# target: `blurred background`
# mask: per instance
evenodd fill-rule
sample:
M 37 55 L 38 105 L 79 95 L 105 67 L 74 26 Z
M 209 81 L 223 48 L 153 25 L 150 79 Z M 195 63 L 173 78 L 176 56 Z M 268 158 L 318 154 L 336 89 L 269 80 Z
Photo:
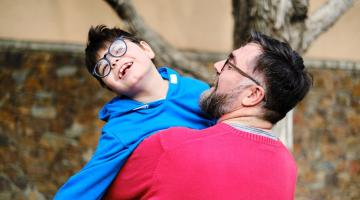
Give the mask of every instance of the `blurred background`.
M 112 94 L 101 87 L 86 70 L 83 52 L 90 26 L 101 24 L 128 28 L 127 22 L 119 17 L 112 7 L 104 1 L 98 0 L 0 0 L 0 199 L 51 199 L 59 187 L 88 161 L 94 151 L 103 123 L 97 117 L 97 113 L 103 104 L 112 98 Z M 296 199 L 360 199 L 360 36 L 360 1 L 353 1 L 352 6 L 345 10 L 338 19 L 321 33 L 303 52 L 307 67 L 314 77 L 314 86 L 303 102 L 294 109 L 291 124 L 293 131 L 290 138 L 290 147 L 298 164 L 298 175 Z M 208 0 L 193 1 L 189 0 L 176 1 L 158 0 L 132 0 L 132 4 L 149 28 L 156 32 L 173 47 L 182 51 L 193 52 L 203 52 L 220 57 L 230 52 L 234 45 L 233 41 L 234 21 L 232 14 L 232 1 Z M 308 17 L 326 3 L 326 0 L 309 0 Z M 212 59 L 208 59 L 204 64 L 210 71 Z M 166 52 L 155 52 L 160 55 Z

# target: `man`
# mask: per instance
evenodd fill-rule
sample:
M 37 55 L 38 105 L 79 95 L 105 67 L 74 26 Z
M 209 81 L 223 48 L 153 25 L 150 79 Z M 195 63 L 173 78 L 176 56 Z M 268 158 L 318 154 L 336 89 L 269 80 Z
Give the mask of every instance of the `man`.
M 90 161 L 77 173 L 70 178 L 59 190 L 55 195 L 55 199 L 78 199 L 100 199 L 116 176 L 128 157 L 142 140 L 157 131 L 176 126 L 181 126 L 196 129 L 202 129 L 210 126 L 215 122 L 202 112 L 198 104 L 198 100 L 202 92 L 208 88 L 207 84 L 198 80 L 181 76 L 176 72 L 166 67 L 157 69 L 152 60 L 156 56 L 150 45 L 131 34 L 115 27 L 111 28 L 100 25 L 89 29 L 87 46 L 85 50 L 87 69 L 104 87 L 112 91 L 117 96 L 103 106 L 99 114 L 100 119 L 106 121 L 99 140 L 97 148 Z
M 303 59 L 286 44 L 259 33 L 253 32 L 247 44 L 240 48 L 233 51 L 226 60 L 218 61 L 214 66 L 218 74 L 218 79 L 215 87 L 204 93 L 200 104 L 203 110 L 214 117 L 219 117 L 218 123 L 214 126 L 200 131 L 186 128 L 172 128 L 158 133 L 144 140 L 134 152 L 120 172 L 105 196 L 106 199 L 187 199 L 207 199 L 261 199 L 272 200 L 293 199 L 296 185 L 296 164 L 291 154 L 271 130 L 272 126 L 281 119 L 300 101 L 304 98 L 312 83 L 311 77 L 305 70 Z

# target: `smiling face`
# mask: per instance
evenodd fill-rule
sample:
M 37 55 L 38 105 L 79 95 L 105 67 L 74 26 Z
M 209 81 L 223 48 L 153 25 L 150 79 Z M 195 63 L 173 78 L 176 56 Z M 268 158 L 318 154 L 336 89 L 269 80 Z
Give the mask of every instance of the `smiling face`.
M 244 46 L 232 52 L 227 59 L 218 62 L 213 65 L 216 70 L 218 75 L 217 81 L 214 87 L 204 93 L 201 99 L 200 105 L 204 112 L 208 113 L 214 117 L 218 118 L 225 114 L 245 106 L 250 105 L 243 101 L 248 97 L 251 96 L 254 91 L 260 90 L 264 92 L 262 87 L 256 83 L 262 80 L 260 76 L 253 73 L 253 70 L 256 65 L 258 56 L 262 54 L 262 48 L 257 44 L 253 43 L 249 43 Z M 241 73 L 238 72 L 240 68 Z M 256 80 L 255 83 L 252 79 Z M 236 67 L 239 69 L 234 69 Z
M 231 64 L 224 65 L 226 60 L 222 60 L 214 64 L 214 67 L 219 75 L 218 78 L 216 92 L 221 93 L 229 93 L 235 88 L 241 85 L 245 85 L 254 84 L 252 80 L 242 74 L 238 73 L 238 70 L 234 69 L 236 67 L 246 74 L 255 79 L 258 79 L 257 83 L 261 78 L 253 74 L 253 70 L 256 65 L 257 60 L 258 56 L 260 56 L 262 52 L 261 48 L 258 44 L 254 43 L 249 43 L 244 46 L 231 52 L 227 60 Z
M 110 55 L 105 56 L 109 60 L 112 69 L 109 75 L 101 79 L 107 86 L 109 88 L 116 93 L 120 95 L 125 95 L 130 97 L 136 95 L 135 92 L 140 90 L 143 85 L 143 80 L 152 74 L 151 71 L 156 69 L 156 68 L 152 61 L 155 55 L 150 46 L 146 42 L 142 41 L 138 45 L 130 41 L 125 39 L 127 47 L 126 53 L 122 56 L 117 58 Z M 103 58 L 108 49 L 109 43 L 105 48 L 98 51 L 98 59 Z

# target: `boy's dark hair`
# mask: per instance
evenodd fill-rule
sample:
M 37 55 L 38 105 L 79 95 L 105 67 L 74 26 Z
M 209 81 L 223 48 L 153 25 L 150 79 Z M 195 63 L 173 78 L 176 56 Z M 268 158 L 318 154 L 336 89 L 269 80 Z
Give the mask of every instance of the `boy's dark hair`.
M 265 110 L 264 119 L 274 124 L 283 118 L 289 110 L 290 111 L 299 102 L 305 97 L 312 85 L 312 76 L 306 70 L 301 56 L 290 47 L 287 43 L 279 41 L 270 37 L 254 31 L 252 31 L 248 42 L 252 42 L 258 44 L 262 47 L 263 53 L 258 57 L 257 64 L 254 69 L 254 72 L 259 72 L 264 75 L 266 101 L 264 105 Z
M 102 79 L 96 76 L 92 73 L 95 66 L 98 60 L 99 54 L 98 56 L 98 51 L 105 48 L 118 38 L 118 37 L 123 36 L 135 43 L 140 44 L 141 40 L 136 37 L 136 36 L 121 29 L 115 27 L 113 28 L 109 28 L 104 25 L 100 25 L 93 27 L 94 26 L 91 27 L 88 33 L 88 39 L 87 44 L 85 50 L 85 63 L 88 70 L 90 74 L 91 74 L 99 81 L 102 86 L 107 88 L 105 84 L 102 80 Z

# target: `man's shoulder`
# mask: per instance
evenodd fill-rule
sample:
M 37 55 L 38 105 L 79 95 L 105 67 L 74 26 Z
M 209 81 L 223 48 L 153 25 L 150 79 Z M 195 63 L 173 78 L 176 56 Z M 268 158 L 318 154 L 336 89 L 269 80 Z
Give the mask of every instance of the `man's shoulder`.
M 217 131 L 219 127 L 217 125 L 200 130 L 192 129 L 184 127 L 174 127 L 164 130 L 160 131 L 153 135 L 145 139 L 140 145 L 145 148 L 149 145 L 153 146 L 155 144 L 165 152 L 171 150 L 176 149 L 182 146 L 186 146 L 191 145 L 195 143 L 206 141 L 205 137 L 206 138 L 212 137 L 223 133 L 221 132 L 213 131 L 216 129 Z
M 164 150 L 168 150 L 168 149 L 185 142 L 193 139 L 200 136 L 201 135 L 201 131 L 184 127 L 171 127 L 173 128 L 166 129 L 158 132 L 145 139 L 140 145 L 140 147 L 143 146 L 147 146 L 151 145 L 152 146 L 156 144 Z

